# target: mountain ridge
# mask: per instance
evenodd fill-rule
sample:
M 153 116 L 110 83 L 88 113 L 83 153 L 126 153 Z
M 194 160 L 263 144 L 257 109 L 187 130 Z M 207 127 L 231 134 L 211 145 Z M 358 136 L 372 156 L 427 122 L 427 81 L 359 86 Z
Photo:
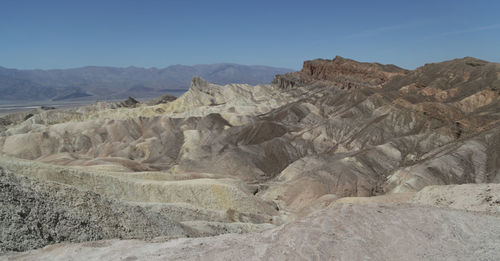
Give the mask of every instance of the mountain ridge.
M 191 66 L 181 65 L 173 65 L 163 68 L 119 67 L 97 66 L 88 66 L 68 69 L 32 70 L 22 70 L 0 67 L 0 101 L 32 101 L 49 100 L 59 97 L 73 97 L 73 93 L 82 92 L 91 94 L 86 98 L 97 99 L 110 99 L 123 98 L 133 95 L 138 98 L 147 97 L 153 97 L 162 95 L 164 90 L 175 89 L 182 89 L 187 90 L 192 77 L 197 76 L 203 77 L 214 83 L 221 84 L 234 83 L 265 84 L 270 82 L 275 75 L 291 71 L 290 69 L 280 68 L 258 65 L 242 65 L 231 63 L 218 63 L 216 64 L 203 64 Z M 139 86 L 150 90 L 143 93 L 129 92 L 128 89 Z

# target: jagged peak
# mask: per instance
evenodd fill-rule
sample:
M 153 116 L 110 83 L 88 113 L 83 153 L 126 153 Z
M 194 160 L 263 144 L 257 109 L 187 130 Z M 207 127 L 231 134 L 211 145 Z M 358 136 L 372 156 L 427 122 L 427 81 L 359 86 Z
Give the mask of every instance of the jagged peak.
M 346 59 L 338 55 L 336 56 L 331 60 L 336 61 L 342 61 Z
M 191 83 L 190 88 L 197 87 L 205 87 L 209 85 L 209 83 L 200 77 L 198 76 L 194 76 L 192 79 Z

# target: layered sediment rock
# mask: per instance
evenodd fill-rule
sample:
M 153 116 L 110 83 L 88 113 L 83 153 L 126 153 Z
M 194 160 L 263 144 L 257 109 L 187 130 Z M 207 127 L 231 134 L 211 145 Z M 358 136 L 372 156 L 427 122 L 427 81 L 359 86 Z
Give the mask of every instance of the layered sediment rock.
M 305 61 L 301 71 L 276 76 L 272 83 L 284 89 L 288 88 L 292 88 L 296 86 L 304 86 L 319 81 L 325 84 L 334 85 L 338 88 L 345 89 L 369 87 L 381 87 L 391 78 L 398 75 L 405 75 L 407 71 L 396 66 L 392 65 L 384 65 L 376 63 L 362 63 L 336 56 L 333 60 L 327 60 L 321 59 Z

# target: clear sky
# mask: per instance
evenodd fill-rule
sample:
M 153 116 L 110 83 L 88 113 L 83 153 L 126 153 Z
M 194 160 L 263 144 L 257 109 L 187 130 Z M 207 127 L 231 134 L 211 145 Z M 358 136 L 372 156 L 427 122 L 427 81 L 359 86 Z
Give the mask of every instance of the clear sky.
M 36 68 L 42 69 L 79 67 L 88 65 L 162 67 L 174 64 L 188 65 L 227 62 L 244 64 L 277 66 L 298 69 L 304 60 L 318 58 L 332 58 L 337 55 L 362 61 L 374 61 L 394 64 L 411 69 L 429 62 L 468 56 L 500 62 L 500 0 L 452 1 L 443 0 L 395 1 L 292 1 L 259 1 L 255 0 L 239 1 L 190 1 L 118 0 L 114 1 L 70 0 L 61 1 L 41 0 L 0 0 L 0 66 L 23 69 Z

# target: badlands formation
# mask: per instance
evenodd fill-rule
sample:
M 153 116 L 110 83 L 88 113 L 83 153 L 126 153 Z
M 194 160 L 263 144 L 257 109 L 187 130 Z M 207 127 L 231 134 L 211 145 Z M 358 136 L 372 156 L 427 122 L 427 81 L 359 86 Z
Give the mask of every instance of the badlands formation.
M 276 76 L 272 84 L 252 86 L 243 84 L 215 85 L 195 77 L 188 92 L 176 99 L 166 96 L 144 104 L 131 100 L 115 104 L 104 103 L 69 109 L 36 110 L 8 115 L 0 119 L 0 259 L 15 260 L 500 260 L 500 69 L 500 65 L 468 57 L 424 66 L 410 72 L 392 65 L 358 62 L 340 57 L 330 60 L 305 61 L 302 71 Z

